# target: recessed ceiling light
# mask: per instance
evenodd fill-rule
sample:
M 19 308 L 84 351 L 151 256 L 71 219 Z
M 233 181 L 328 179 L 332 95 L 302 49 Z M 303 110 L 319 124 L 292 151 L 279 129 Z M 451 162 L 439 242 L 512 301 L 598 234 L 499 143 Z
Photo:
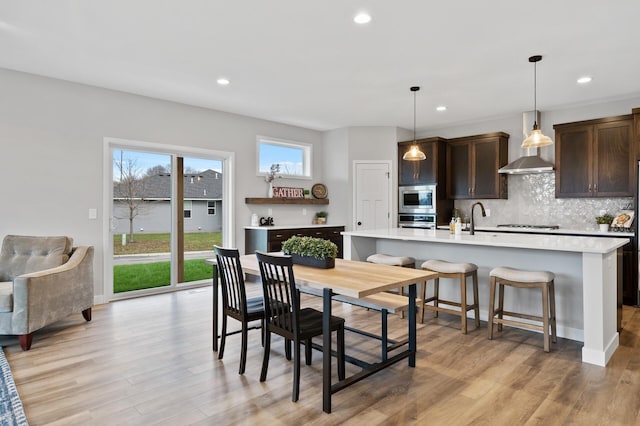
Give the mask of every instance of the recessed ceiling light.
M 588 76 L 586 76 L 577 79 L 577 83 L 582 84 L 586 84 L 592 81 L 592 78 Z
M 371 20 L 371 16 L 368 14 L 364 12 L 360 13 L 358 13 L 353 19 L 355 23 L 361 24 L 365 24 L 370 22 Z
M 447 109 L 447 107 L 443 105 L 439 106 L 435 109 L 438 111 L 446 111 Z
M 218 84 L 224 86 L 229 85 L 230 83 L 230 81 L 226 78 L 218 78 L 217 81 Z

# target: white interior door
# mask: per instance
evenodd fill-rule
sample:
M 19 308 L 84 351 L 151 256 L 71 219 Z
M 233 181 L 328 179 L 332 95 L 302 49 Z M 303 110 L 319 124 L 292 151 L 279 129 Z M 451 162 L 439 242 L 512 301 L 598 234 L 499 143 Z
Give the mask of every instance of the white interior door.
M 382 228 L 389 228 L 391 225 L 391 166 L 390 162 L 366 162 L 355 161 L 354 166 L 354 203 L 355 207 L 353 225 L 353 230 L 358 230 Z

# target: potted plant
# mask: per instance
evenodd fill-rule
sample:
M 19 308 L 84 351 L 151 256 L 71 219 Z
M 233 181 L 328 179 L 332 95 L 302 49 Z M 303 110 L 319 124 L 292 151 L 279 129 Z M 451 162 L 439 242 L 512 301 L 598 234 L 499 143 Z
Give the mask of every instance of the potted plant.
M 335 267 L 335 258 L 338 252 L 337 245 L 331 241 L 319 238 L 309 237 L 304 237 L 292 236 L 282 244 L 282 251 L 286 254 L 291 255 L 294 263 L 302 265 L 326 269 Z
M 610 223 L 611 224 L 613 220 L 613 216 L 608 214 L 605 214 L 600 216 L 596 216 L 596 221 L 599 226 L 601 232 L 607 232 L 609 228 Z
M 318 211 L 320 212 L 316 212 L 315 217 L 316 220 L 315 221 L 316 224 L 325 224 L 327 220 L 328 214 L 328 212 L 324 211 Z

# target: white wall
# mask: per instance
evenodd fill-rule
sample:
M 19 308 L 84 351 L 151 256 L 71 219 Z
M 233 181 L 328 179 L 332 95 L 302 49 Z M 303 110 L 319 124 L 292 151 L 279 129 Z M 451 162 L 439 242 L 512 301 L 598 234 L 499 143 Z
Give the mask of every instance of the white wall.
M 391 177 L 392 181 L 392 188 L 397 188 L 397 151 L 398 131 L 397 127 L 381 126 L 372 126 L 370 127 L 352 127 L 325 132 L 323 139 L 325 154 L 323 161 L 324 167 L 324 174 L 329 184 L 329 197 L 331 201 L 329 223 L 340 225 L 344 224 L 347 229 L 353 229 L 353 161 L 378 161 L 382 160 L 391 161 L 392 167 Z M 394 209 L 391 215 L 394 219 L 395 213 L 397 196 L 394 189 L 392 205 Z
M 330 203 L 326 209 L 329 213 L 328 224 L 345 225 L 346 229 L 350 229 L 351 219 L 351 207 L 352 201 L 350 188 L 351 170 L 349 158 L 349 130 L 346 128 L 329 131 L 323 133 L 323 146 L 324 150 L 323 165 L 325 180 L 324 182 L 328 189 L 328 196 Z
M 103 269 L 102 260 L 105 244 L 102 235 L 102 191 L 103 137 L 111 137 L 237 153 L 235 177 L 236 245 L 244 251 L 244 226 L 249 225 L 252 209 L 243 201 L 246 196 L 266 196 L 267 186 L 262 177 L 256 177 L 256 134 L 313 144 L 313 181 L 323 181 L 321 133 L 307 129 L 108 90 L 0 69 L 0 156 L 3 160 L 0 175 L 1 186 L 0 195 L 0 234 L 69 235 L 80 245 L 94 245 L 96 250 L 94 266 L 96 295 L 103 294 Z M 99 214 L 97 220 L 88 220 L 88 208 L 96 208 Z M 288 210 L 278 210 L 275 217 L 293 214 Z

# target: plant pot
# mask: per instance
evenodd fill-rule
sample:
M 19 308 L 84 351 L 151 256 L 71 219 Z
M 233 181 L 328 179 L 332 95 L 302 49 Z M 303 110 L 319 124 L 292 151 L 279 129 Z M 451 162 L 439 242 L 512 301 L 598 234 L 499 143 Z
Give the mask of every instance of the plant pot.
M 600 232 L 608 232 L 609 230 L 609 224 L 599 224 L 599 228 Z
M 329 269 L 335 267 L 335 258 L 319 259 L 314 257 L 308 256 L 303 256 L 296 254 L 291 254 L 293 263 L 296 264 L 323 269 Z
M 316 219 L 316 223 L 319 224 L 326 224 L 326 222 L 327 218 L 325 217 L 317 217 Z

